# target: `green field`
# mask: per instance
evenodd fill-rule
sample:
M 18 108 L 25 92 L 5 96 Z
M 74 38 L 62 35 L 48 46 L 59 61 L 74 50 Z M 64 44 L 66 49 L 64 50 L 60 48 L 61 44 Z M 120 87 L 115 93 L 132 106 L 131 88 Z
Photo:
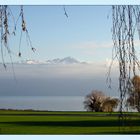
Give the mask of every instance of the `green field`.
M 127 116 L 123 122 L 120 122 L 119 118 L 117 113 L 113 113 L 111 114 L 107 113 L 103 113 L 81 112 L 56 112 L 26 111 L 12 111 L 0 110 L 0 134 L 140 134 L 140 114 L 138 113 L 132 113 L 126 114 Z

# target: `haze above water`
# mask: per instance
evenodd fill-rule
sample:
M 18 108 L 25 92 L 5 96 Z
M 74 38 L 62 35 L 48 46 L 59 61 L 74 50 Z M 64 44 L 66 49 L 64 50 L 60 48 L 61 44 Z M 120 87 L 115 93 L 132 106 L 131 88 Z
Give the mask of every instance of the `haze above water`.
M 108 67 L 105 64 L 101 63 L 98 63 L 94 64 L 61 64 L 57 65 L 35 64 L 36 65 L 29 64 L 14 64 L 15 77 L 16 79 L 15 81 L 13 71 L 11 65 L 8 65 L 6 72 L 3 68 L 0 73 L 0 96 L 84 96 L 91 92 L 93 90 L 100 90 L 104 92 L 106 94 L 112 96 L 116 96 L 118 95 L 117 84 L 117 75 L 113 71 L 111 76 L 112 78 L 112 89 L 108 89 L 108 84 L 106 83 Z
M 98 62 L 100 63 L 84 64 L 86 63 L 70 64 L 14 64 L 15 78 L 13 72 L 12 68 L 10 64 L 8 65 L 7 70 L 4 70 L 1 65 L 0 80 L 0 97 L 1 95 L 0 104 L 0 108 L 23 109 L 47 110 L 60 111 L 84 111 L 83 100 L 84 102 L 84 97 L 88 94 L 93 90 L 99 90 L 103 91 L 106 95 L 111 96 L 118 96 L 117 83 L 117 76 L 113 67 L 112 72 L 112 89 L 108 89 L 108 85 L 106 82 L 108 67 L 104 62 Z

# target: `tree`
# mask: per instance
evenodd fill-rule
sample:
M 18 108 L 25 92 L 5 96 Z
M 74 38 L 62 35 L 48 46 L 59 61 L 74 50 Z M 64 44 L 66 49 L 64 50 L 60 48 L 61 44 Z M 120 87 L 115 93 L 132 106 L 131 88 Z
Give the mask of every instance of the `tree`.
M 132 86 L 132 91 L 129 95 L 128 99 L 127 100 L 127 104 L 131 107 L 135 109 L 137 109 L 138 112 L 140 112 L 140 76 L 137 76 L 137 75 L 133 77 L 132 80 L 133 88 Z
M 93 91 L 88 95 L 87 94 L 86 98 L 84 102 L 85 108 L 86 109 L 89 111 L 102 112 L 101 103 L 102 105 L 103 101 L 105 98 L 104 94 L 100 91 L 95 90 Z
M 103 112 L 113 112 L 115 108 L 117 108 L 119 101 L 119 100 L 120 99 L 116 98 L 107 97 L 104 101 L 102 105 L 102 108 Z
M 103 92 L 101 91 L 99 91 L 95 90 L 90 93 L 92 94 L 87 95 L 85 101 L 84 100 L 85 109 L 87 109 L 87 111 L 102 112 L 112 112 L 118 105 L 119 100 L 117 98 L 113 98 L 105 96 Z

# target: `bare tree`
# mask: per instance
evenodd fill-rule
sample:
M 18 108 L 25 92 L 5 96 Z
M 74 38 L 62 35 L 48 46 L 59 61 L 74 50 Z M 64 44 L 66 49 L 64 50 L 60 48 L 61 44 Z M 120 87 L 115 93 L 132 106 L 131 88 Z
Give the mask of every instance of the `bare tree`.
M 112 112 L 114 109 L 115 108 L 118 106 L 119 100 L 117 98 L 113 98 L 105 96 L 103 92 L 101 91 L 99 91 L 95 90 L 90 93 L 92 94 L 87 95 L 84 102 L 85 108 L 86 110 L 87 108 L 87 111 L 102 112 Z
M 86 109 L 89 111 L 102 112 L 102 107 L 101 107 L 104 100 L 106 98 L 104 94 L 103 93 L 103 92 L 95 90 L 93 91 L 88 95 L 86 97 L 84 102 L 85 108 Z
M 119 103 L 119 99 L 117 98 L 115 98 L 107 97 L 104 101 L 102 105 L 102 108 L 103 112 L 113 112 L 116 107 L 117 109 L 117 107 Z

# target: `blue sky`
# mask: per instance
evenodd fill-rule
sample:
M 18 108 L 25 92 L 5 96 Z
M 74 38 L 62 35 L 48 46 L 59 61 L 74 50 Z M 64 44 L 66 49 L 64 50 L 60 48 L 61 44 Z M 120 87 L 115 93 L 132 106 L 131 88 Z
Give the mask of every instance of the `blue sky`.
M 65 6 L 69 17 L 68 19 L 64 14 L 63 6 L 25 6 L 24 8 L 26 19 L 27 26 L 28 28 L 33 45 L 37 50 L 34 54 L 27 45 L 26 42 L 25 36 L 23 33 L 22 44 L 22 55 L 24 60 L 27 59 L 44 60 L 56 58 L 61 58 L 69 56 L 73 57 L 81 61 L 94 61 L 93 65 L 84 65 L 60 66 L 37 66 L 18 66 L 14 66 L 16 76 L 18 84 L 13 83 L 13 78 L 11 81 L 12 73 L 11 75 L 12 69 L 8 69 L 9 75 L 7 72 L 3 71 L 0 76 L 6 79 L 4 84 L 1 80 L 1 90 L 4 95 L 11 95 L 11 91 L 13 93 L 12 95 L 27 95 L 79 95 L 84 96 L 90 92 L 94 89 L 98 89 L 103 91 L 108 94 L 116 95 L 116 92 L 112 91 L 109 91 L 108 86 L 106 83 L 106 74 L 108 70 L 104 62 L 107 58 L 111 58 L 112 45 L 111 32 L 112 23 L 111 21 L 111 6 Z M 16 37 L 11 39 L 11 44 L 9 44 L 12 50 L 16 53 L 18 52 L 18 49 L 20 30 L 19 30 Z M 18 15 L 19 7 L 14 6 L 10 8 L 12 9 L 14 16 Z M 12 86 L 7 89 L 4 85 L 8 85 Z M 20 59 L 16 57 L 13 60 L 18 61 Z M 110 15 L 109 19 L 106 18 Z M 19 22 L 19 28 L 21 23 Z M 116 72 L 114 75 L 116 76 Z
M 68 19 L 64 14 L 63 6 L 25 6 L 24 8 L 26 20 L 27 25 L 33 45 L 37 50 L 35 54 L 31 52 L 29 48 L 26 43 L 25 36 L 23 33 L 22 44 L 22 53 L 23 59 L 30 59 L 43 60 L 57 58 L 61 58 L 69 56 L 76 58 L 82 61 L 95 61 L 104 60 L 107 58 L 111 58 L 111 48 L 112 44 L 111 35 L 111 29 L 112 25 L 111 16 L 111 6 L 65 6 L 69 17 Z M 10 47 L 15 46 L 11 49 L 16 53 L 18 52 L 18 48 L 20 32 L 19 30 L 16 37 L 9 43 Z M 20 10 L 18 6 L 12 6 L 11 8 L 16 18 Z M 20 58 L 12 56 L 16 62 Z M 109 14 L 109 20 L 107 17 Z M 19 20 L 19 25 L 21 24 Z
M 25 6 L 24 8 L 27 26 L 33 45 L 37 49 L 36 53 L 33 53 L 29 47 L 27 46 L 25 34 L 23 34 L 21 49 L 22 56 L 21 60 L 19 57 L 15 57 L 18 53 L 18 49 L 20 37 L 21 25 L 21 21 L 18 22 L 18 28 L 16 37 L 10 35 L 9 46 L 12 50 L 12 54 L 13 61 L 18 61 L 22 60 L 31 59 L 43 61 L 49 59 L 59 58 L 63 58 L 69 56 L 73 57 L 81 61 L 93 61 L 90 66 L 85 64 L 81 65 L 51 65 L 42 66 L 38 65 L 24 65 L 14 65 L 15 78 L 16 78 L 18 82 L 13 82 L 13 72 L 12 67 L 8 65 L 7 71 L 5 71 L 4 67 L 0 75 L 2 80 L 0 80 L 1 90 L 2 91 L 0 95 L 19 95 L 59 95 L 77 95 L 84 96 L 90 92 L 94 89 L 98 89 L 104 91 L 106 94 L 116 96 L 117 92 L 113 91 L 116 89 L 116 79 L 113 85 L 115 88 L 111 91 L 109 91 L 106 81 L 108 69 L 108 65 L 105 60 L 111 58 L 112 44 L 111 30 L 112 24 L 111 19 L 111 6 L 65 6 L 69 17 L 68 19 L 64 14 L 63 6 Z M 18 17 L 20 7 L 15 6 L 11 6 L 11 10 L 12 10 L 15 17 Z M 114 79 L 117 76 L 116 67 L 114 67 L 112 74 Z M 9 61 L 8 56 L 4 51 L 5 60 Z M 8 89 L 5 85 L 9 85 Z M 110 15 L 109 19 L 106 18 Z M 9 23 L 12 25 L 12 22 Z
M 22 42 L 22 59 L 24 60 L 28 59 L 43 60 L 58 58 L 62 58 L 70 56 L 82 61 L 94 61 L 95 63 L 87 68 L 84 64 L 82 67 L 78 67 L 72 66 L 71 68 L 66 65 L 67 69 L 63 67 L 50 69 L 51 74 L 46 71 L 46 66 L 43 70 L 39 71 L 39 68 L 30 67 L 29 72 L 25 70 L 25 67 L 19 69 L 15 67 L 15 73 L 18 79 L 27 78 L 26 84 L 21 84 L 21 85 L 31 86 L 37 93 L 41 93 L 35 89 L 42 90 L 42 95 L 48 91 L 47 93 L 53 93 L 50 95 L 55 95 L 56 91 L 49 92 L 51 91 L 45 86 L 56 82 L 56 85 L 62 84 L 58 87 L 60 90 L 60 95 L 62 90 L 65 92 L 63 89 L 63 83 L 68 85 L 69 89 L 73 89 L 70 87 L 75 80 L 78 84 L 79 91 L 74 87 L 75 92 L 71 92 L 75 94 L 75 95 L 80 94 L 84 95 L 91 91 L 94 88 L 100 89 L 111 95 L 118 93 L 118 90 L 114 91 L 108 91 L 106 81 L 108 69 L 108 63 L 106 63 L 106 59 L 111 59 L 112 47 L 113 46 L 111 34 L 112 23 L 111 18 L 111 6 L 66 6 L 67 13 L 69 17 L 68 19 L 64 14 L 63 6 L 25 6 L 24 8 L 27 26 L 28 28 L 33 45 L 37 50 L 34 54 L 27 45 L 26 42 L 25 35 L 23 35 Z M 11 38 L 9 44 L 14 54 L 18 53 L 18 49 L 20 34 L 20 30 L 18 30 L 16 37 Z M 28 79 L 34 80 L 35 77 L 38 80 L 37 74 L 39 74 L 39 78 L 48 78 L 47 76 L 53 76 L 49 79 L 51 79 L 48 84 L 41 79 L 39 87 L 37 87 L 38 83 L 33 83 Z M 19 7 L 15 6 L 11 6 L 11 10 L 12 10 L 15 17 L 19 15 Z M 113 78 L 118 78 L 118 69 L 115 67 L 112 68 L 116 69 L 111 73 Z M 16 90 L 18 94 L 19 93 L 18 89 L 21 89 L 20 86 L 16 88 L 12 85 L 7 77 L 7 85 L 11 85 L 12 89 Z M 82 83 L 79 85 L 80 81 L 86 81 L 87 85 L 86 87 L 81 85 L 86 83 Z M 13 61 L 19 61 L 19 58 L 13 56 Z M 116 89 L 118 85 L 115 80 L 114 84 Z M 5 75 L 2 72 L 1 75 L 6 76 L 11 76 L 6 73 Z M 69 81 L 69 79 L 73 76 L 73 81 Z M 5 93 L 8 93 L 4 86 L 3 86 Z M 25 89 L 29 89 L 23 86 L 23 93 Z M 64 80 L 65 76 L 65 72 L 68 77 Z M 59 79 L 57 80 L 53 77 L 54 76 Z M 78 78 L 77 82 L 74 78 Z M 20 21 L 18 27 L 21 25 Z M 82 77 L 84 80 L 79 79 Z M 62 82 L 59 82 L 61 78 Z M 23 75 L 27 73 L 28 75 Z M 87 82 L 89 80 L 90 84 Z M 81 88 L 83 86 L 84 90 Z M 106 17 L 109 16 L 109 19 Z M 61 73 L 57 72 L 61 71 Z M 53 82 L 51 80 L 55 80 Z M 34 93 L 33 91 L 30 93 Z

